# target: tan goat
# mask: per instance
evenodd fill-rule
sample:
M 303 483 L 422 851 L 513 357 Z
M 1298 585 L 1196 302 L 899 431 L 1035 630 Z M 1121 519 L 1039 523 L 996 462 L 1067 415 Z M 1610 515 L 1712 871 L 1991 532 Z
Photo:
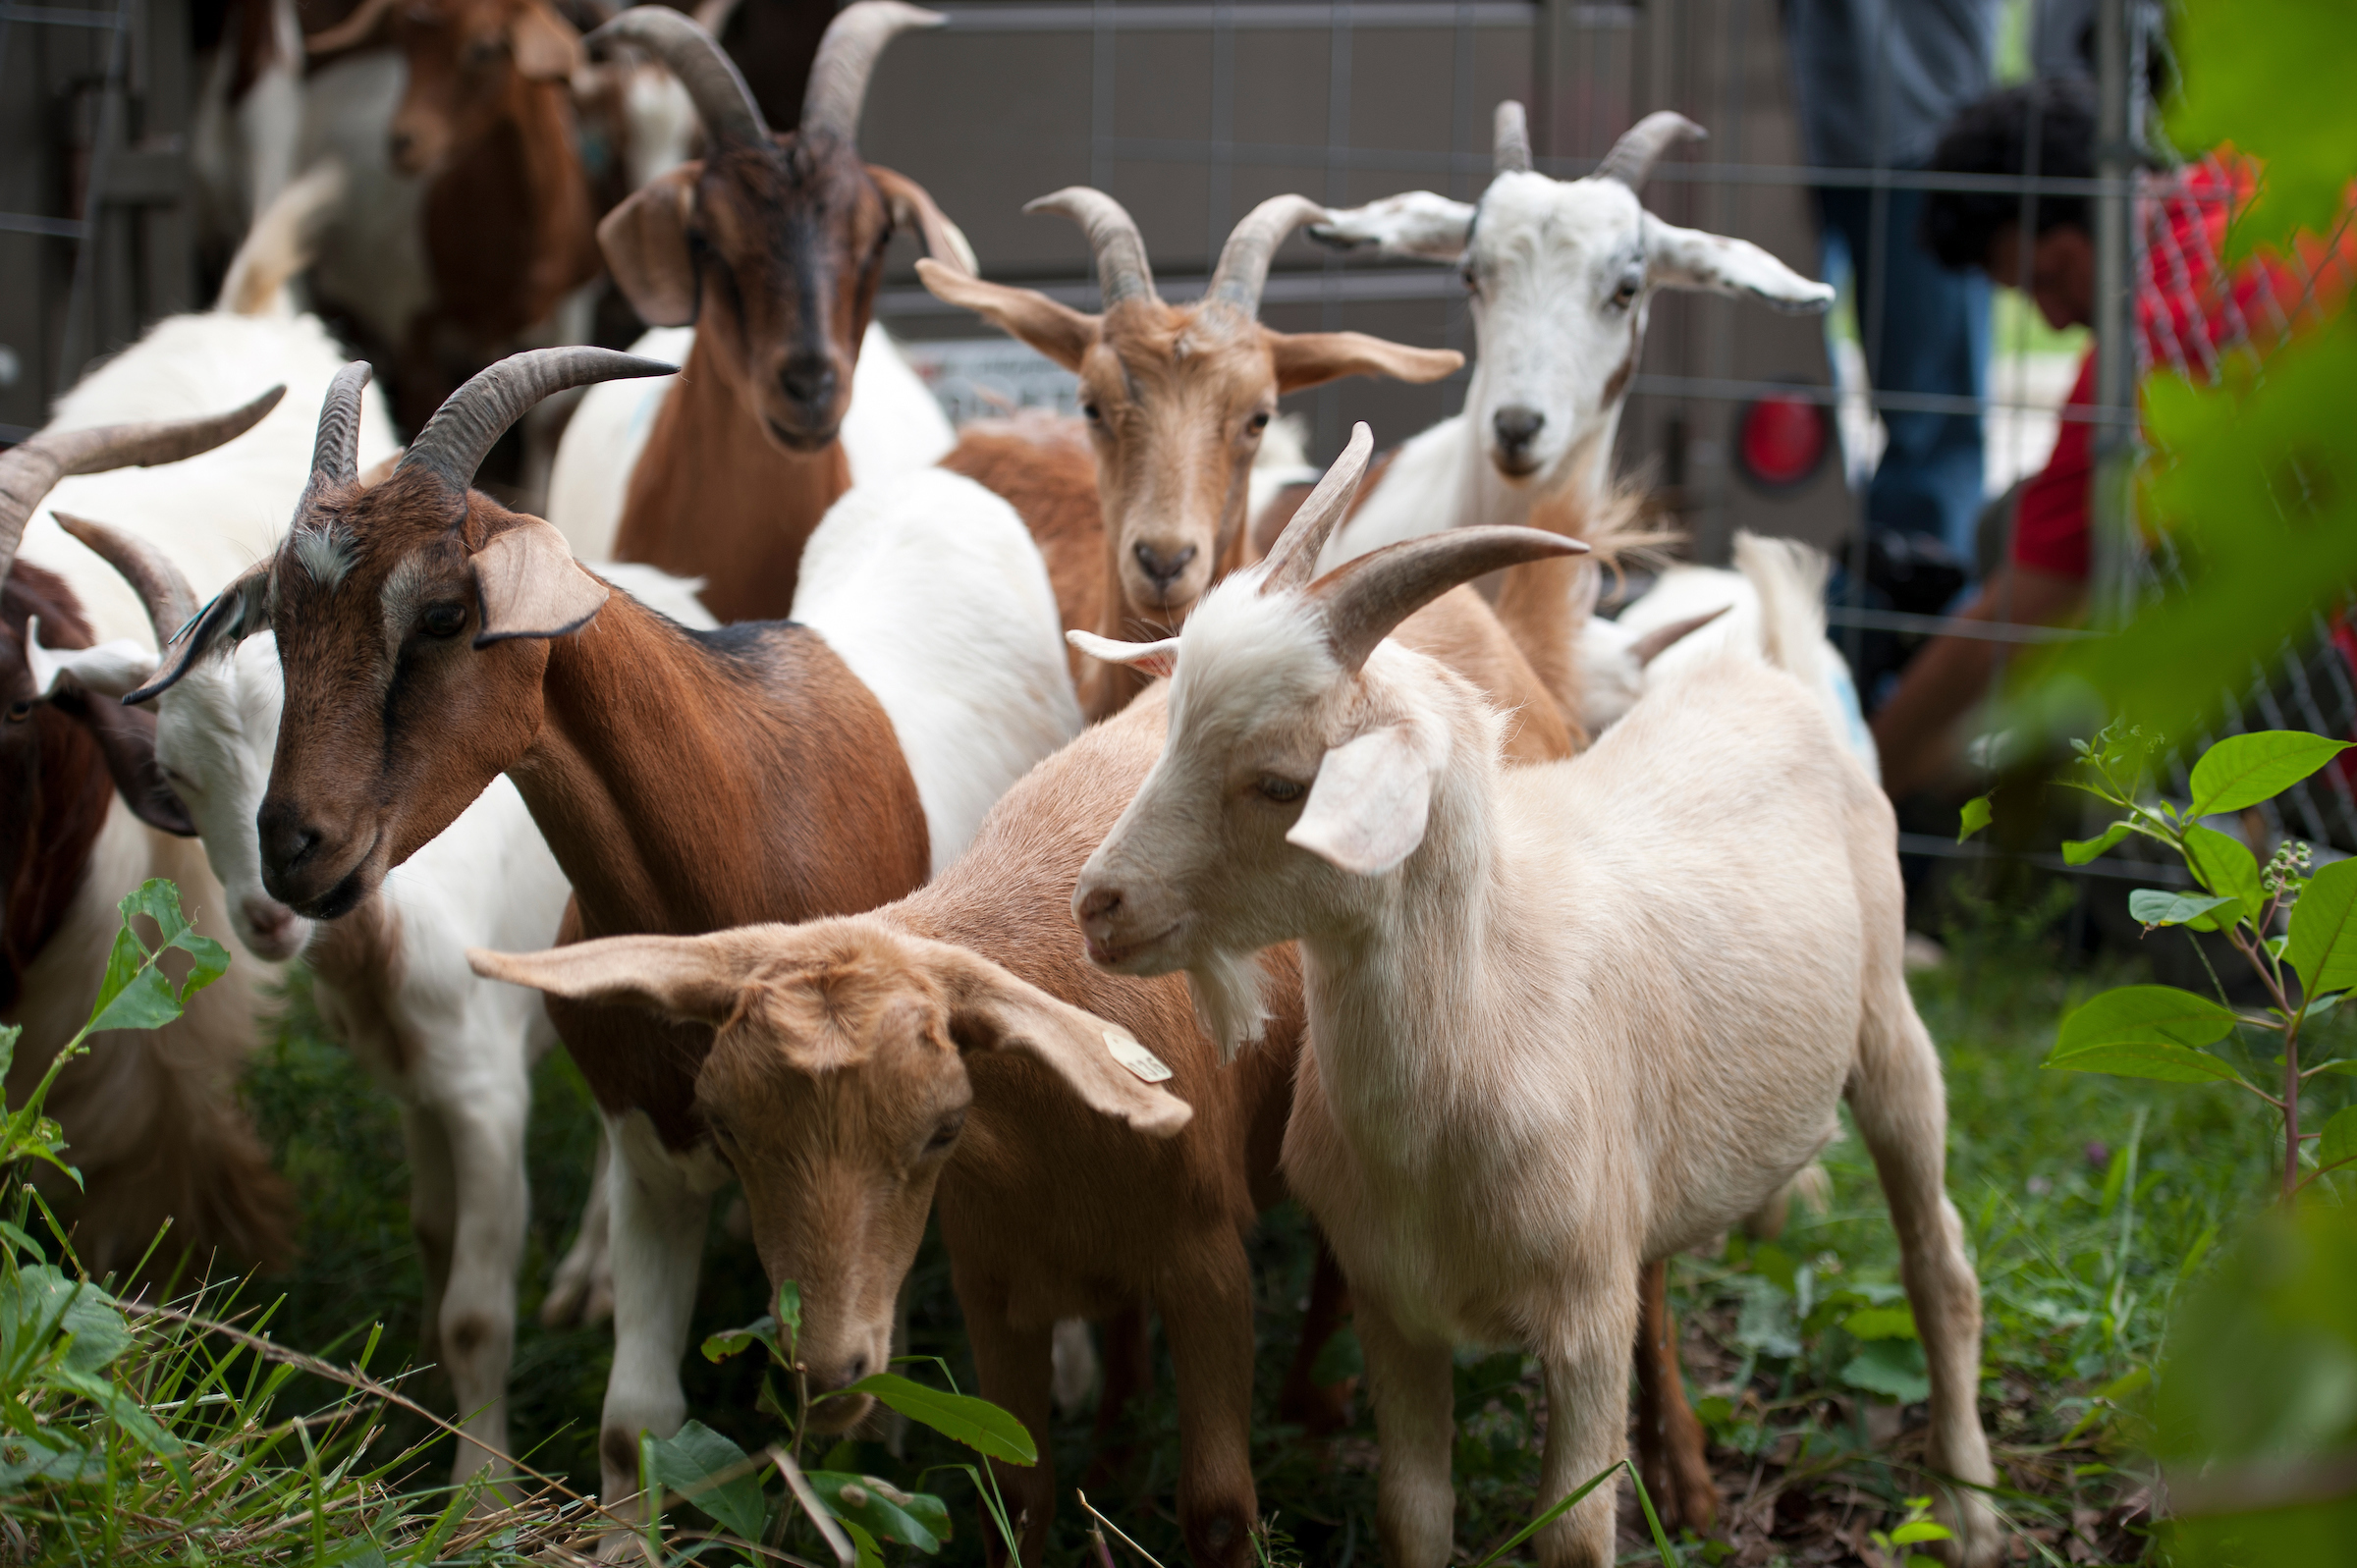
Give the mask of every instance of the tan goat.
M 1139 976 L 1186 970 L 1231 1044 L 1254 1033 L 1255 952 L 1299 941 L 1310 1030 L 1283 1164 L 1349 1273 L 1384 1455 L 1377 1515 L 1391 1568 L 1437 1568 L 1451 1556 L 1451 1348 L 1463 1342 L 1529 1346 L 1543 1361 L 1550 1410 L 1541 1502 L 1559 1499 L 1623 1454 L 1625 1371 L 1642 1264 L 1695 1244 L 1758 1209 L 1823 1146 L 1845 1094 L 1886 1186 L 1933 1386 L 1927 1468 L 1943 1480 L 1954 1560 L 1983 1568 L 2002 1549 L 1984 1488 L 1995 1479 L 1978 1417 L 1979 1294 L 1943 1183 L 1945 1110 L 1939 1059 L 1908 994 L 1900 960 L 1902 906 L 1890 806 L 1801 683 L 1753 657 L 1730 656 L 1646 696 L 1585 755 L 1548 768 L 1501 769 L 1499 718 L 1463 680 L 1383 638 L 1407 611 L 1474 575 L 1562 549 L 1557 536 L 1511 528 L 1465 528 L 1393 546 L 1313 580 L 1318 555 L 1347 497 L 1308 502 L 1263 567 L 1211 594 L 1176 639 L 1136 648 L 1087 641 L 1098 654 L 1175 670 L 1165 753 L 1078 881 L 1071 904 L 1096 963 Z M 1541 1563 L 1601 1568 L 1614 1560 L 1614 1503 L 1607 1487 L 1539 1536 Z M 1362 472 L 1371 441 L 1362 425 L 1330 480 Z M 1813 612 L 1798 589 L 1780 613 L 1806 627 Z

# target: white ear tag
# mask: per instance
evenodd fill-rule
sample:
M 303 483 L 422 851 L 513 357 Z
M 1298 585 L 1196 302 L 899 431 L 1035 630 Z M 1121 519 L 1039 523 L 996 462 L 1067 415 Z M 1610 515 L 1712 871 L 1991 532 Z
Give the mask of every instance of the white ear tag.
M 1102 1034 L 1110 1053 L 1118 1062 L 1141 1080 L 1150 1084 L 1163 1082 L 1174 1076 L 1173 1069 L 1126 1032 L 1108 1028 Z

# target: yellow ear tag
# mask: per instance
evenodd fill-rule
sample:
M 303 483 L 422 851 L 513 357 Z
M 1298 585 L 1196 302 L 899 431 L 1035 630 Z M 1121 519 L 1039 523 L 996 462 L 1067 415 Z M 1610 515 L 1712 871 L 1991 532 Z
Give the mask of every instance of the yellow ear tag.
M 1173 1069 L 1124 1031 L 1106 1029 L 1103 1037 L 1110 1052 L 1118 1062 L 1141 1080 L 1150 1084 L 1163 1082 L 1173 1077 Z

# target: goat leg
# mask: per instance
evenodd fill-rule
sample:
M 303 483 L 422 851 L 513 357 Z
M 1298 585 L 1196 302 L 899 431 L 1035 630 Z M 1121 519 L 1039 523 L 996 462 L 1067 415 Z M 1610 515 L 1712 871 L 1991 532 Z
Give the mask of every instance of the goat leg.
M 1324 1386 L 1314 1382 L 1314 1368 L 1319 1355 L 1348 1318 L 1351 1308 L 1348 1285 L 1323 1235 L 1315 1230 L 1315 1257 L 1309 1302 L 1295 1355 L 1279 1395 L 1278 1409 L 1280 1420 L 1300 1426 L 1309 1436 L 1324 1437 L 1348 1426 L 1348 1406 L 1356 1381 L 1348 1378 Z
M 1193 1269 L 1166 1273 L 1157 1294 L 1178 1390 L 1180 1447 L 1178 1510 L 1182 1535 L 1195 1568 L 1250 1568 L 1256 1556 L 1257 1500 L 1249 1455 L 1254 1342 L 1250 1267 L 1233 1230 L 1223 1230 L 1196 1243 Z
M 1718 1500 L 1716 1483 L 1707 1463 L 1705 1432 L 1684 1394 L 1675 1319 L 1668 1303 L 1666 1260 L 1647 1264 L 1640 1276 L 1639 1328 L 1636 1352 L 1639 1411 L 1638 1431 L 1638 1470 L 1665 1529 L 1706 1535 L 1716 1523 Z
M 1031 1467 L 1015 1467 L 989 1460 L 1024 1563 L 1036 1565 L 1043 1561 L 1057 1493 L 1052 1432 L 1052 1326 L 1016 1327 L 1006 1321 L 1006 1291 L 957 1270 L 953 1260 L 953 1279 L 966 1323 L 981 1396 L 1017 1417 L 1032 1435 L 1039 1461 Z M 982 1522 L 986 1562 L 997 1568 L 1007 1562 L 1006 1546 L 987 1515 Z
M 1135 1449 L 1127 1440 L 1116 1440 L 1124 1414 L 1132 1401 L 1152 1391 L 1155 1382 L 1150 1336 L 1150 1316 L 1143 1300 L 1131 1302 L 1102 1324 L 1104 1346 L 1103 1385 L 1092 1436 L 1093 1457 L 1082 1486 L 1105 1490 L 1126 1472 Z

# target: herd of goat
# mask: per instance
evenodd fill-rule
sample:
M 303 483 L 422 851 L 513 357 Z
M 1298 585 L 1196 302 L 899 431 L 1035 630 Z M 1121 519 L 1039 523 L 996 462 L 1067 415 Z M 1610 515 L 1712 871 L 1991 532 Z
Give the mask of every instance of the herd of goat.
M 466 382 L 401 447 L 367 371 L 289 297 L 342 177 L 292 177 L 252 221 L 215 310 L 167 319 L 66 394 L 47 428 L 0 458 L 0 1013 L 24 1025 L 12 1093 L 73 1033 L 105 965 L 118 896 L 153 875 L 231 927 L 246 955 L 175 1024 L 103 1037 L 50 1099 L 86 1186 L 70 1211 L 86 1267 L 127 1271 L 168 1223 L 167 1252 L 266 1264 L 285 1248 L 291 1203 L 234 1095 L 279 964 L 307 961 L 324 1020 L 400 1105 L 428 1296 L 422 1322 L 466 1420 L 458 1474 L 505 1467 L 531 1063 L 562 1040 L 602 1111 L 601 1178 L 543 1310 L 613 1318 L 615 1352 L 600 1431 L 604 1503 L 631 1517 L 640 1433 L 674 1432 L 710 1199 L 737 1182 L 769 1278 L 798 1281 L 811 1389 L 843 1389 L 890 1359 L 901 1285 L 936 1214 L 984 1394 L 1045 1435 L 1052 1401 L 1086 1396 L 1102 1323 L 1108 1409 L 1139 1391 L 1146 1314 L 1160 1315 L 1177 1379 L 1183 1538 L 1199 1564 L 1250 1563 L 1252 1289 L 1244 1241 L 1262 1209 L 1292 1195 L 1324 1238 L 1286 1409 L 1315 1430 L 1334 1410 L 1308 1369 L 1344 1310 L 1355 1314 L 1382 1449 L 1379 1519 L 1387 1562 L 1436 1568 L 1452 1554 L 1451 1347 L 1519 1345 L 1544 1365 L 1549 1499 L 1620 1458 L 1634 1347 L 1641 1472 L 1669 1519 L 1707 1529 L 1718 1499 L 1680 1379 L 1663 1261 L 1737 1224 L 1773 1225 L 1848 1103 L 1886 1189 L 1932 1384 L 1926 1453 L 1958 1564 L 2001 1555 L 1978 1407 L 1979 1296 L 1944 1184 L 1942 1072 L 1905 984 L 1893 820 L 1820 608 L 1824 565 L 1792 544 L 1743 537 L 1733 572 L 1674 567 L 1615 621 L 1597 613 L 1604 567 L 1653 540 L 1608 460 L 1656 289 L 1701 289 L 1819 311 L 1832 295 L 1749 243 L 1663 224 L 1637 197 L 1651 164 L 1692 125 L 1653 114 L 1583 180 L 1534 173 L 1518 104 L 1499 108 L 1494 181 L 1474 205 L 1416 191 L 1346 212 L 1275 197 L 1236 225 L 1200 300 L 1163 300 L 1134 224 L 1109 195 L 1075 187 L 1034 202 L 1082 226 L 1097 258 L 1099 314 L 988 280 L 931 194 L 855 150 L 866 81 L 892 35 L 940 19 L 894 0 L 857 0 L 827 30 L 795 129 L 774 132 L 704 24 L 654 5 L 624 12 L 587 41 L 660 63 L 700 123 L 701 156 L 654 170 L 596 228 L 599 260 L 650 329 L 636 355 L 579 347 L 518 351 Z M 1282 334 L 1256 319 L 1273 252 L 1297 228 L 1329 243 L 1461 264 L 1478 336 L 1466 406 L 1373 465 L 1366 427 L 1307 495 L 1271 425 L 1281 395 L 1353 374 L 1434 381 L 1463 358 L 1349 333 Z M 923 283 L 1073 372 L 1082 413 L 949 424 L 871 317 L 887 239 L 916 236 Z M 471 487 L 491 445 L 550 396 L 585 386 L 554 456 L 544 521 Z M 1546 1563 L 1613 1561 L 1610 1487 L 1538 1538 Z M 1044 1459 L 1000 1477 L 1034 1560 L 1058 1497 Z M 344 30 L 407 29 L 417 97 L 423 16 L 370 2 Z M 840 1430 L 868 1412 L 843 1398 L 812 1418 Z M 404 102 L 392 156 L 423 135 Z

